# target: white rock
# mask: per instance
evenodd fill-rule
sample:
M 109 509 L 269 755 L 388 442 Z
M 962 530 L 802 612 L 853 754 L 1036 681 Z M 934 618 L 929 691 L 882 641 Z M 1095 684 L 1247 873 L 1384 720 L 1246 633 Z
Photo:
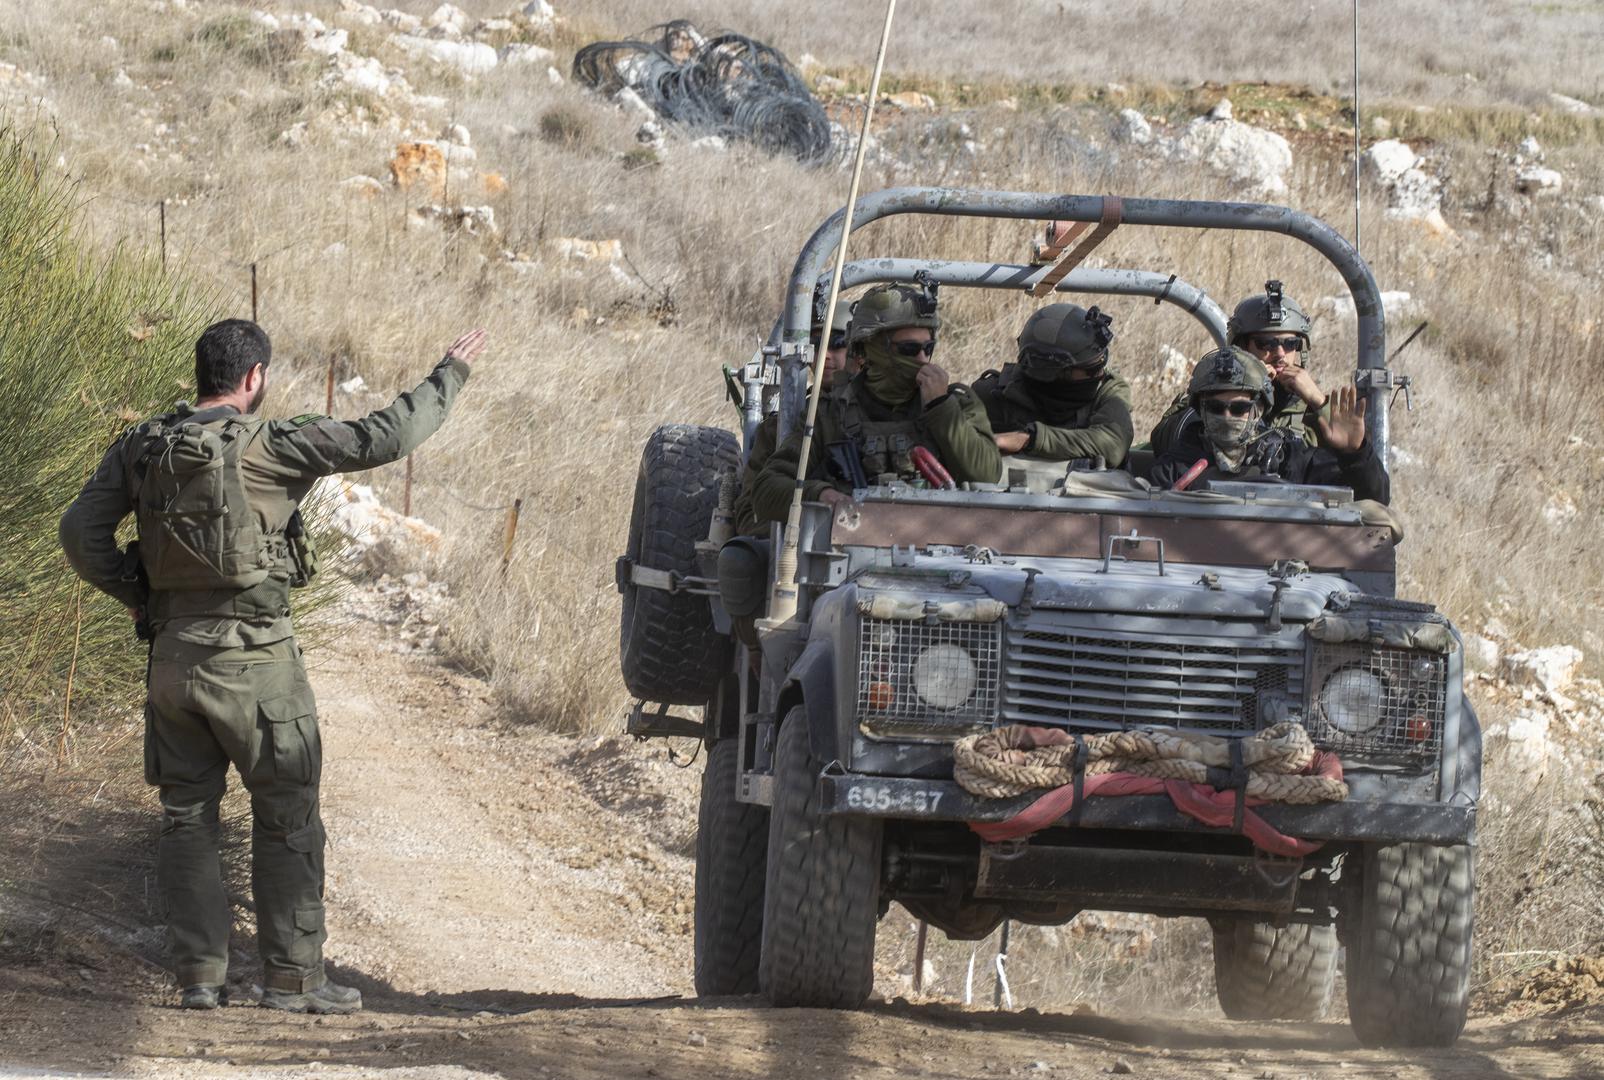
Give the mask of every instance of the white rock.
M 1152 142 L 1153 136 L 1151 125 L 1140 111 L 1130 108 L 1120 110 L 1114 136 L 1119 140 L 1137 145 L 1145 145 Z
M 133 88 L 134 82 L 124 69 L 119 68 L 112 79 L 112 84 L 120 88 Z
M 1411 147 L 1399 140 L 1388 139 L 1374 143 L 1364 151 L 1361 157 L 1361 169 L 1366 177 L 1386 187 L 1395 183 L 1409 170 L 1415 167 L 1420 159 Z
M 342 28 L 335 28 L 315 34 L 306 40 L 305 47 L 311 52 L 331 56 L 344 52 L 347 47 L 349 39 L 349 32 Z
M 552 250 L 561 258 L 573 261 L 617 261 L 623 257 L 621 239 L 596 241 L 579 238 L 555 238 L 550 242 Z
M 728 149 L 728 143 L 722 136 L 714 135 L 707 135 L 694 140 L 690 143 L 691 149 L 723 152 Z
M 1356 308 L 1351 295 L 1343 294 L 1324 297 L 1315 303 L 1315 310 L 1322 315 L 1328 315 L 1341 319 L 1356 317 Z M 1382 291 L 1380 297 L 1384 313 L 1389 319 L 1401 315 L 1415 306 L 1410 293 L 1402 291 Z
M 380 13 L 383 21 L 388 25 L 403 33 L 414 34 L 421 32 L 423 28 L 423 22 L 419 17 L 394 9 L 386 9 Z
M 1555 748 L 1550 735 L 1550 719 L 1547 713 L 1534 710 L 1522 710 L 1505 724 L 1500 733 L 1507 740 L 1514 755 L 1529 767 L 1540 767 L 1554 755 Z
M 1528 686 L 1544 692 L 1562 692 L 1574 682 L 1584 657 L 1580 649 L 1568 644 L 1535 649 L 1508 655 L 1503 659 L 1501 675 L 1516 686 Z
M 636 116 L 643 121 L 657 119 L 658 115 L 654 109 L 634 90 L 625 86 L 612 96 L 612 100 L 618 105 Z
M 472 33 L 474 37 L 481 39 L 485 37 L 500 33 L 511 33 L 517 29 L 515 25 L 509 18 L 497 17 L 482 20 L 474 26 Z
M 253 10 L 248 17 L 258 25 L 271 32 L 279 30 L 281 26 L 279 19 L 270 13 L 258 10 Z
M 473 23 L 472 18 L 461 9 L 449 3 L 441 3 L 424 21 L 424 26 L 431 28 L 446 26 L 450 26 L 460 33 L 465 32 Z
M 1465 633 L 1463 639 L 1467 660 L 1477 669 L 1487 671 L 1496 671 L 1499 667 L 1503 651 L 1499 643 L 1488 637 L 1472 633 Z
M 550 64 L 555 58 L 555 52 L 549 48 L 527 43 L 511 43 L 502 47 L 498 54 L 501 62 L 510 66 L 526 64 Z
M 1215 121 L 1225 121 L 1233 119 L 1233 107 L 1229 98 L 1221 98 L 1207 113 L 1207 119 Z
M 1179 387 L 1188 381 L 1193 364 L 1183 352 L 1165 343 L 1159 350 L 1161 366 L 1157 376 L 1160 385 Z
M 398 34 L 391 39 L 397 46 L 413 56 L 426 58 L 444 66 L 452 68 L 467 76 L 482 75 L 494 69 L 498 62 L 497 50 L 486 44 L 432 39 L 406 34 Z
M 549 66 L 547 70 L 548 82 L 554 86 L 560 86 L 565 84 L 564 76 L 555 67 Z
M 298 30 L 305 39 L 324 33 L 330 28 L 320 19 L 307 13 L 286 15 L 281 21 L 282 25 L 287 28 Z
M 1591 115 L 1600 111 L 1596 107 L 1584 101 L 1551 91 L 1548 96 L 1549 102 L 1564 112 L 1581 115 Z
M 466 206 L 454 207 L 430 204 L 418 207 L 411 212 L 411 220 L 420 224 L 435 224 L 460 229 L 471 235 L 495 235 L 496 229 L 493 207 L 485 206 Z
M 341 0 L 341 14 L 347 19 L 358 24 L 368 26 L 377 26 L 383 22 L 383 16 L 380 11 L 373 7 L 355 0 Z
M 1567 492 L 1557 491 L 1547 501 L 1541 511 L 1544 520 L 1553 527 L 1562 527 L 1578 517 L 1580 511 L 1575 501 Z
M 443 538 L 440 530 L 417 517 L 406 517 L 381 505 L 370 486 L 353 483 L 342 477 L 324 482 L 335 486 L 332 496 L 333 506 L 329 518 L 331 526 L 344 535 L 361 554 L 382 541 L 388 541 L 405 547 L 438 548 Z
M 808 52 L 804 52 L 798 59 L 796 63 L 797 69 L 804 74 L 808 73 L 812 70 L 821 66 L 817 58 Z
M 1515 177 L 1515 186 L 1518 191 L 1528 194 L 1552 194 L 1560 192 L 1563 185 L 1563 176 L 1556 170 L 1542 167 L 1532 166 L 1518 170 Z
M 453 24 L 448 22 L 437 25 L 426 27 L 421 35 L 431 39 L 440 40 L 461 41 L 465 35 Z
M 1383 116 L 1377 116 L 1372 119 L 1370 126 L 1373 133 L 1378 136 L 1384 138 L 1388 137 L 1392 134 L 1393 126 L 1391 120 Z
M 655 120 L 647 120 L 637 129 L 635 137 L 637 142 L 650 146 L 660 148 L 664 142 L 664 130 L 661 124 Z
M 411 98 L 411 89 L 404 76 L 399 70 L 387 68 L 375 58 L 345 52 L 333 56 L 319 83 L 326 89 L 345 88 L 369 93 L 379 97 Z
M 468 147 L 472 145 L 471 135 L 466 126 L 459 123 L 451 123 L 442 131 L 441 138 L 446 141 L 461 147 Z
M 1541 145 L 1535 137 L 1528 135 L 1518 144 L 1517 153 L 1529 158 L 1539 158 L 1543 152 Z
M 1284 136 L 1232 120 L 1212 120 L 1200 117 L 1193 120 L 1173 146 L 1172 156 L 1183 161 L 1196 161 L 1242 185 L 1252 194 L 1265 196 L 1278 195 L 1286 191 L 1285 175 L 1291 168 L 1293 159 L 1290 145 Z
M 337 384 L 341 392 L 348 394 L 354 394 L 362 391 L 366 389 L 365 381 L 360 374 L 348 380 Z
M 556 14 L 552 4 L 545 0 L 533 0 L 521 7 L 521 14 L 532 23 L 538 26 L 549 26 L 555 22 Z

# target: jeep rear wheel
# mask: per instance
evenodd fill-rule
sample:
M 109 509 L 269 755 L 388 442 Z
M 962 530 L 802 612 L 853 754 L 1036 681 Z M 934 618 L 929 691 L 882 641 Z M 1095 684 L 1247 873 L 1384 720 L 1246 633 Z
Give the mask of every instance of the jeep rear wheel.
M 696 544 L 705 538 L 718 503 L 720 477 L 739 468 L 740 452 L 736 436 L 720 428 L 666 424 L 653 432 L 645 445 L 636 481 L 626 556 L 634 566 L 692 577 L 698 574 Z M 684 705 L 702 705 L 711 697 L 730 662 L 731 640 L 716 629 L 708 597 L 645 587 L 625 579 L 620 630 L 620 655 L 623 678 L 630 693 L 641 700 Z
M 695 986 L 698 996 L 724 996 L 757 993 L 770 815 L 765 807 L 736 800 L 739 745 L 736 739 L 723 739 L 709 750 L 702 780 L 696 848 L 694 930 Z
M 770 824 L 760 979 L 765 995 L 777 1006 L 855 1008 L 864 1002 L 873 988 L 874 943 L 878 918 L 883 823 L 875 819 L 821 815 L 818 806 L 818 778 L 823 765 L 811 754 L 807 716 L 802 705 L 789 710 L 781 727 L 777 749 Z
M 1465 1024 L 1469 996 L 1474 890 L 1472 849 L 1467 845 L 1438 846 L 1416 843 L 1366 846 L 1360 859 L 1357 904 L 1348 945 L 1347 995 L 1351 1024 L 1360 1042 L 1368 1046 L 1449 1046 L 1457 1039 Z
M 1217 925 L 1213 934 L 1215 983 L 1220 1008 L 1232 1020 L 1318 1020 L 1325 1016 L 1331 1001 L 1337 964 L 1338 945 L 1334 927 L 1293 924 L 1278 929 L 1262 922 L 1239 920 Z

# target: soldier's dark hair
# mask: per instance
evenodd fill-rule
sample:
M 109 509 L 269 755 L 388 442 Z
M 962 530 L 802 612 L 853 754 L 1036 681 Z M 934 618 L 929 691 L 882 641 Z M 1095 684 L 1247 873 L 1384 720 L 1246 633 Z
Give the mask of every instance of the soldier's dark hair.
M 233 391 L 251 368 L 259 363 L 265 371 L 270 361 L 271 344 L 267 334 L 253 320 L 229 319 L 212 324 L 200 336 L 195 345 L 195 368 L 197 393 L 200 398 L 223 396 Z

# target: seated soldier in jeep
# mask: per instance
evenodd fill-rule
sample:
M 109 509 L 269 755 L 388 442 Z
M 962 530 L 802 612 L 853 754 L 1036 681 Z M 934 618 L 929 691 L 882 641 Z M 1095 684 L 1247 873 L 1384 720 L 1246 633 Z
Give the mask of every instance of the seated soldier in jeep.
M 1112 319 L 1094 306 L 1088 311 L 1072 303 L 1055 303 L 1032 313 L 1017 338 L 1016 362 L 983 374 L 974 385 L 974 393 L 984 404 L 1002 454 L 1025 454 L 1049 460 L 1099 459 L 1111 469 L 1124 463 L 1133 439 L 1130 387 L 1126 381 L 1108 369 Z
M 1366 403 L 1350 385 L 1331 394 L 1330 417 L 1322 422 L 1324 445 L 1315 449 L 1286 427 L 1269 426 L 1265 421 L 1275 397 L 1272 380 L 1266 365 L 1241 348 L 1225 347 L 1208 352 L 1195 366 L 1187 392 L 1189 418 L 1167 449 L 1157 456 L 1149 475 L 1155 485 L 1169 489 L 1200 460 L 1208 465 L 1197 479 L 1246 480 L 1279 480 L 1296 484 L 1348 486 L 1358 498 L 1387 503 L 1390 495 L 1388 477 L 1367 434 L 1365 420 Z
M 933 362 L 939 320 L 934 286 L 887 284 L 870 289 L 855 303 L 848 348 L 863 353 L 863 370 L 821 400 L 803 488 L 806 499 L 838 505 L 850 501 L 850 492 L 887 478 L 911 481 L 920 478 L 911 453 L 920 446 L 934 453 L 956 482 L 997 482 L 1002 462 L 984 407 L 967 386 L 951 382 L 946 371 Z M 752 502 L 758 521 L 782 521 L 787 517 L 801 453 L 802 432 L 799 428 L 773 453 L 754 484 Z
M 1311 446 L 1325 445 L 1319 421 L 1329 410 L 1329 399 L 1301 361 L 1311 349 L 1310 319 L 1296 302 L 1283 296 L 1281 281 L 1267 280 L 1265 293 L 1247 298 L 1238 304 L 1227 323 L 1227 344 L 1246 350 L 1268 367 L 1274 386 L 1273 402 L 1263 418 L 1266 426 L 1287 428 Z M 1162 453 L 1187 421 L 1188 393 L 1178 396 L 1149 435 L 1154 453 Z
M 824 391 L 827 395 L 839 381 L 843 383 L 857 373 L 862 363 L 862 349 L 849 350 L 847 342 L 853 304 L 843 297 L 837 300 L 829 341 L 822 342 L 824 299 L 818 296 L 811 331 L 811 342 L 816 355 L 823 349 L 822 375 Z M 778 412 L 769 412 L 762 420 L 753 435 L 741 479 L 741 486 L 735 502 L 736 528 L 742 534 L 767 535 L 767 523 L 759 521 L 753 506 L 753 494 L 759 476 L 778 443 Z

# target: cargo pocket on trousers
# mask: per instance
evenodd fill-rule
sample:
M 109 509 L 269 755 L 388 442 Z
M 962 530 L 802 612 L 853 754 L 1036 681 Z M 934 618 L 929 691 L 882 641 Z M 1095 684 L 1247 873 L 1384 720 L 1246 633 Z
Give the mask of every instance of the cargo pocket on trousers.
M 320 904 L 294 908 L 295 936 L 290 945 L 290 962 L 304 971 L 318 968 L 322 961 L 322 947 L 326 939 L 324 928 L 324 910 Z
M 258 708 L 266 724 L 274 770 L 276 781 L 300 784 L 312 783 L 317 779 L 319 751 L 314 702 L 309 691 L 259 701 Z
M 144 781 L 150 785 L 160 785 L 160 770 L 154 722 L 154 710 L 147 700 L 144 710 L 144 737 L 143 741 Z

